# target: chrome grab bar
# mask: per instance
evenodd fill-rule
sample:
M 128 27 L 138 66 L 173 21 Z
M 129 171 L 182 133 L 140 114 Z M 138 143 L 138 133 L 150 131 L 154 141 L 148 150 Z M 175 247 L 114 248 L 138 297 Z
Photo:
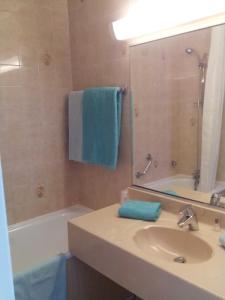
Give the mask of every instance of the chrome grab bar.
M 146 157 L 146 161 L 148 162 L 143 172 L 137 171 L 136 174 L 136 178 L 138 178 L 138 179 L 143 176 L 147 173 L 153 161 L 152 156 L 149 152 Z

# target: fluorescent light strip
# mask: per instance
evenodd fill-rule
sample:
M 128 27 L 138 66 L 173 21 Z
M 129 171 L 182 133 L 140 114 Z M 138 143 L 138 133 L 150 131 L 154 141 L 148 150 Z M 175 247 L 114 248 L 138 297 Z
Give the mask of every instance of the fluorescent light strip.
M 115 35 L 118 40 L 123 40 L 138 37 L 174 27 L 180 25 L 216 15 L 225 12 L 225 1 L 217 0 L 210 0 L 206 1 L 200 0 L 190 0 L 186 1 L 178 0 L 172 0 L 168 1 L 162 0 L 157 0 L 157 2 L 149 0 L 138 0 L 130 11 L 127 16 L 117 21 L 113 22 L 113 27 Z

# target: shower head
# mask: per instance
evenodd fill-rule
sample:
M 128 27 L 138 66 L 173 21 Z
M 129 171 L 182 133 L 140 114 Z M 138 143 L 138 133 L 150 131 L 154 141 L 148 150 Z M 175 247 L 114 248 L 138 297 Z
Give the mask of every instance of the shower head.
M 187 54 L 192 54 L 194 50 L 191 48 L 186 48 L 185 51 Z
M 202 66 L 203 62 L 203 61 L 200 56 L 199 54 L 195 49 L 191 48 L 186 48 L 185 51 L 185 53 L 189 55 L 193 55 L 196 56 L 196 57 L 198 61 L 199 66 Z
M 191 48 L 186 48 L 185 51 L 186 54 L 191 55 L 195 55 L 198 61 L 198 64 L 200 68 L 205 68 L 207 67 L 207 63 L 208 57 L 207 53 L 204 53 L 203 57 L 201 58 L 199 54 L 195 49 Z

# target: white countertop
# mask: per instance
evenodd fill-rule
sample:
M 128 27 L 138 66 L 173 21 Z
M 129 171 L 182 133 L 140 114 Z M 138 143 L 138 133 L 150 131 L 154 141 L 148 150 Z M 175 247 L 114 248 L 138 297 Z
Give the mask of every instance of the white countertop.
M 189 233 L 198 236 L 210 244 L 213 249 L 213 256 L 208 260 L 200 263 L 190 264 L 179 264 L 162 259 L 157 256 L 146 254 L 138 247 L 133 238 L 137 231 L 147 226 L 158 225 L 177 229 L 177 216 L 167 212 L 163 211 L 157 222 L 147 222 L 138 220 L 124 219 L 117 216 L 119 205 L 116 204 L 70 221 L 69 226 L 69 239 L 70 249 L 73 254 L 102 273 L 121 285 L 135 293 L 144 299 L 148 299 L 152 295 L 154 300 L 173 300 L 200 299 L 204 300 L 221 299 L 225 299 L 225 250 L 219 245 L 218 238 L 221 232 L 216 232 L 213 227 L 202 223 L 198 224 L 201 230 Z

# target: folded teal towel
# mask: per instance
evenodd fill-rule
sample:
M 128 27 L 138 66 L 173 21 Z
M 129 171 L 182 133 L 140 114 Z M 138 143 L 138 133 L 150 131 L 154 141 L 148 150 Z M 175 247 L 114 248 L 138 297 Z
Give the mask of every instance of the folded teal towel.
M 84 91 L 82 107 L 83 105 L 83 143 L 82 158 L 85 162 L 104 166 L 115 171 L 117 165 L 119 141 L 120 137 L 122 97 L 121 89 L 118 87 L 105 87 L 103 88 L 91 88 Z
M 20 274 L 17 274 L 14 279 L 15 296 L 16 300 L 63 300 L 67 300 L 67 289 L 66 266 L 66 257 L 64 254 L 52 259 L 46 263 L 39 266 L 33 269 Z
M 225 234 L 224 232 L 221 236 L 220 234 L 219 240 L 222 246 L 225 247 Z
M 135 200 L 129 200 L 123 204 L 119 209 L 119 216 L 122 217 L 135 219 L 139 219 L 147 221 L 156 221 L 160 215 L 161 211 L 161 203 L 157 202 L 150 202 Z

